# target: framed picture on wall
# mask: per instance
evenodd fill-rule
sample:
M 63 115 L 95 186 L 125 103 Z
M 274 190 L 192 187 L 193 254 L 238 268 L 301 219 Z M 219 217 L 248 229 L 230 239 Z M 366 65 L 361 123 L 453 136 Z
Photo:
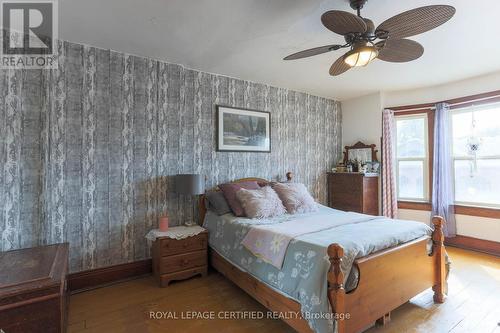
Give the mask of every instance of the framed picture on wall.
M 217 151 L 240 152 L 271 152 L 271 146 L 270 112 L 265 112 L 217 105 Z

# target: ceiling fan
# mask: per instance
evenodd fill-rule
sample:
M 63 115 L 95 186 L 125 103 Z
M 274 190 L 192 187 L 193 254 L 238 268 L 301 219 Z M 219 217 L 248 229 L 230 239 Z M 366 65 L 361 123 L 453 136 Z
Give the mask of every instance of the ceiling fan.
M 389 62 L 408 62 L 419 58 L 424 52 L 423 46 L 417 42 L 405 38 L 426 32 L 443 24 L 453 17 L 456 11 L 453 6 L 445 5 L 433 5 L 416 8 L 399 14 L 388 19 L 382 23 L 376 28 L 372 20 L 361 16 L 361 10 L 368 0 L 350 0 L 350 6 L 357 11 L 357 16 L 348 12 L 336 10 L 327 11 L 322 15 L 321 20 L 324 26 L 331 31 L 344 36 L 345 44 L 341 45 L 327 45 L 298 52 L 285 57 L 284 60 L 295 60 L 345 48 L 350 48 L 350 50 L 334 62 L 329 71 L 330 75 L 335 76 L 342 74 L 353 67 L 366 66 L 373 60 L 377 58 Z

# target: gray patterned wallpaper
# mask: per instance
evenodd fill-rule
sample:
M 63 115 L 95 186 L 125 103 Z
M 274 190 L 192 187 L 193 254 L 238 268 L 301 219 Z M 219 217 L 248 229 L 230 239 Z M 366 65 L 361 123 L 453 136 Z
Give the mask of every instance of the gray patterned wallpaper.
M 253 176 L 268 178 L 283 178 L 286 171 L 293 171 L 297 181 L 305 183 L 313 195 L 321 202 L 326 202 L 326 172 L 341 156 L 341 110 L 338 102 L 288 90 L 188 69 L 182 66 L 67 42 L 59 42 L 59 70 L 0 70 L 0 251 L 65 241 L 70 242 L 70 267 L 72 272 L 137 260 L 149 257 L 149 248 L 144 236 L 150 228 L 156 226 L 158 216 L 168 212 L 173 223 L 177 224 L 194 217 L 193 199 L 180 197 L 168 191 L 172 184 L 171 175 L 194 172 L 207 175 L 207 188 L 232 179 Z M 231 153 L 215 151 L 215 104 L 271 111 L 272 153 Z

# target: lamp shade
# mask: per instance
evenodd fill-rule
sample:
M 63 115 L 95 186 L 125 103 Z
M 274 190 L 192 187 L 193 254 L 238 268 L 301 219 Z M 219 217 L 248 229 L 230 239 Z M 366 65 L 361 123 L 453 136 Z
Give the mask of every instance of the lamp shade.
M 205 190 L 205 185 L 203 176 L 199 174 L 180 174 L 175 176 L 175 192 L 179 194 L 188 195 L 196 195 L 203 194 Z
M 365 66 L 378 56 L 378 51 L 376 47 L 366 45 L 364 46 L 356 47 L 352 50 L 345 54 L 344 59 L 345 63 L 352 67 L 356 67 Z

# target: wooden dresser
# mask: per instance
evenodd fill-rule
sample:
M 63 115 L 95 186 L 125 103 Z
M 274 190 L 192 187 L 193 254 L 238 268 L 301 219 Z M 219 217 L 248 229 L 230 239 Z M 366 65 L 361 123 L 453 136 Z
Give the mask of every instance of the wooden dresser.
M 7 333 L 19 333 L 32 332 L 57 333 L 66 331 L 66 325 L 68 298 L 66 279 L 68 266 L 68 243 L 52 245 L 4 252 L 0 254 L 0 329 Z
M 153 269 L 154 275 L 161 287 L 166 287 L 172 281 L 186 279 L 198 275 L 206 276 L 208 265 L 207 255 L 208 237 L 208 231 L 182 239 L 176 239 L 165 237 L 160 237 L 155 240 L 152 247 L 153 257 Z
M 328 197 L 330 207 L 341 210 L 357 212 L 372 215 L 379 215 L 378 190 L 378 175 L 366 175 L 362 173 L 328 173 Z

